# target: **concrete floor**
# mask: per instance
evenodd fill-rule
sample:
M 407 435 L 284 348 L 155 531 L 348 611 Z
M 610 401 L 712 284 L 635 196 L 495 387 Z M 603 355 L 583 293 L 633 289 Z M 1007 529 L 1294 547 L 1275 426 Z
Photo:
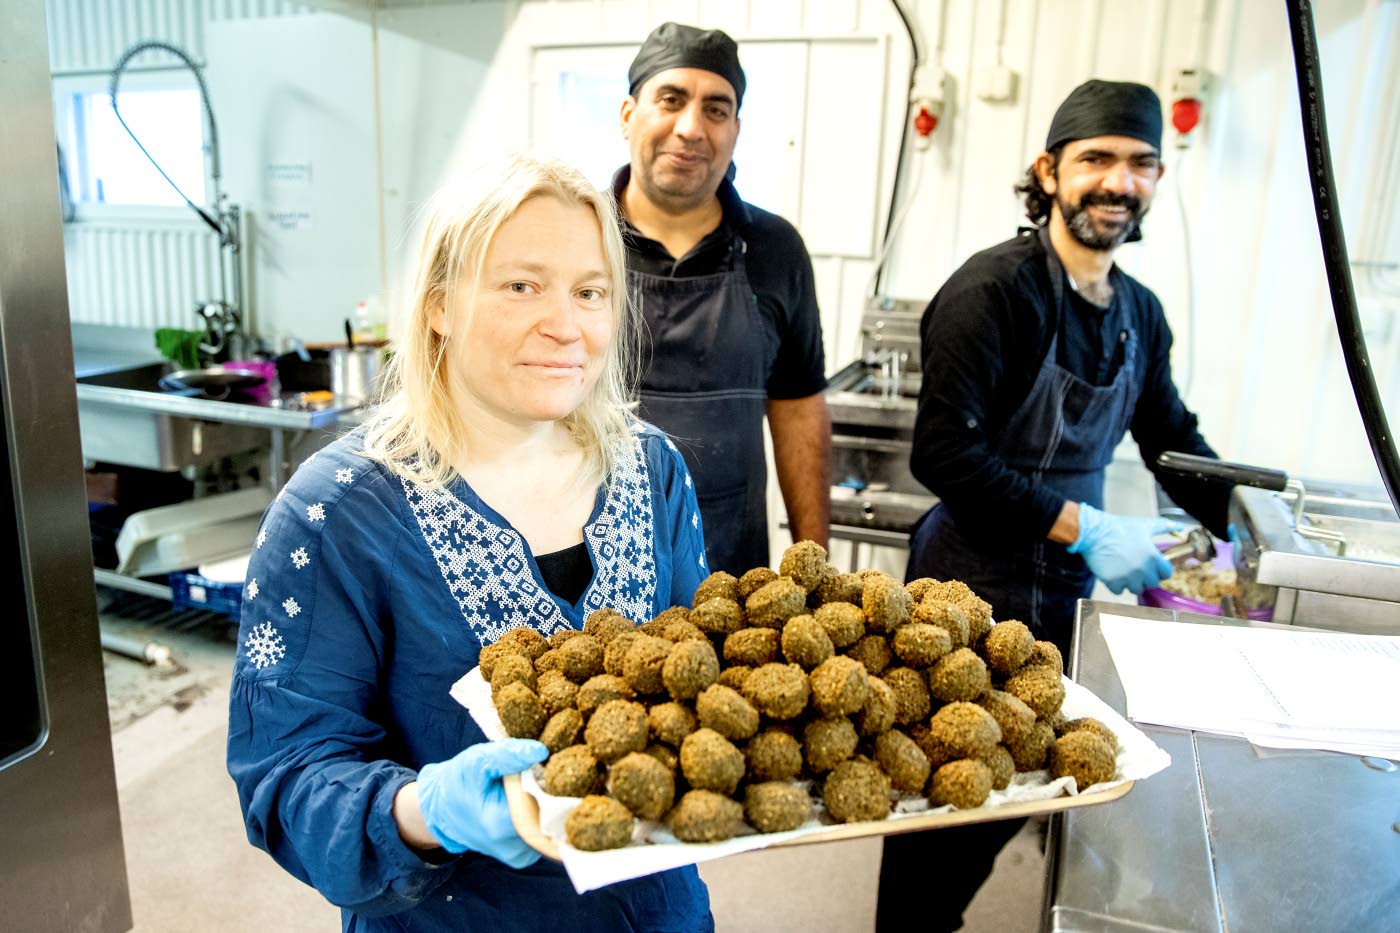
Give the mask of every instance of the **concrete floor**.
M 339 911 L 246 842 L 234 788 L 224 769 L 227 693 L 234 646 L 229 626 L 206 625 L 183 629 L 108 616 L 103 624 L 134 637 L 155 638 L 172 649 L 178 665 L 163 673 L 109 654 L 106 670 L 130 889 L 137 933 L 170 933 L 272 930 L 294 933 L 339 929 Z M 875 842 L 856 841 L 748 854 L 702 866 L 720 933 L 747 931 L 872 931 L 881 848 Z M 1036 829 L 1031 824 L 1002 852 L 993 875 L 969 909 L 966 930 L 1018 933 L 1038 930 L 1044 862 Z

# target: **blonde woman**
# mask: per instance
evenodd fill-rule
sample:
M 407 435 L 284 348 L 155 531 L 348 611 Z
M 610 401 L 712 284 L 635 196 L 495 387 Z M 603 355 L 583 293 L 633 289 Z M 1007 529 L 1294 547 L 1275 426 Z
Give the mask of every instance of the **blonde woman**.
M 479 650 L 524 624 L 546 634 L 579 627 L 592 609 L 611 606 L 639 623 L 689 598 L 708 571 L 692 481 L 680 456 L 660 432 L 628 416 L 637 326 L 626 299 L 623 251 L 611 202 L 563 163 L 521 157 L 439 193 L 429 211 L 410 312 L 398 340 L 385 399 L 368 425 L 324 449 L 300 468 L 264 518 L 250 565 L 232 693 L 228 755 L 251 841 L 342 908 L 346 931 L 711 930 L 708 894 L 692 867 L 576 895 L 559 865 L 540 861 L 512 829 L 500 779 L 546 757 L 544 746 L 531 740 L 488 742 L 447 689 L 477 662 Z

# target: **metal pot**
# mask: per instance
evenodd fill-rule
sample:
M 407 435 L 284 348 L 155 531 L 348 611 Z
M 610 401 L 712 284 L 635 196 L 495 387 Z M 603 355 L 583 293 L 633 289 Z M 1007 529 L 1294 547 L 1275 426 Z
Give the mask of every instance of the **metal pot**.
M 379 347 L 356 346 L 352 347 L 337 347 L 330 350 L 331 391 L 337 398 L 362 403 L 373 401 L 383 363 L 383 349 Z

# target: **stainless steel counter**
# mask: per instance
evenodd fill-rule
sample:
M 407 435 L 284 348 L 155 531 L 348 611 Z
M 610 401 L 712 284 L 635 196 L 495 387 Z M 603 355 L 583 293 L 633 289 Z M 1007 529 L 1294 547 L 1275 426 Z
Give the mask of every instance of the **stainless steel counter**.
M 1139 783 L 1120 801 L 1061 815 L 1050 822 L 1043 929 L 1057 931 L 1206 931 L 1210 933 L 1293 930 L 1322 931 L 1393 931 L 1400 927 L 1400 772 L 1389 763 L 1326 752 L 1257 750 L 1243 739 L 1151 727 L 1142 729 L 1174 759 L 1169 769 Z M 1124 693 L 1099 626 L 1099 610 L 1122 616 L 1177 620 L 1185 624 L 1255 624 L 1125 605 L 1081 602 L 1070 666 L 1072 676 L 1121 713 L 1125 710 Z

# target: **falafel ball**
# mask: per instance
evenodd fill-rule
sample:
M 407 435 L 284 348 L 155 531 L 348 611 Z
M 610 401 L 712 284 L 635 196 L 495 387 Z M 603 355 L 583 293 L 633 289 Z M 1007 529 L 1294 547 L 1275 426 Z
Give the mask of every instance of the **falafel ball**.
M 483 679 L 489 686 L 495 665 L 499 659 L 508 655 L 524 655 L 514 646 L 497 642 L 483 647 L 478 654 L 478 665 Z
M 756 590 L 745 600 L 745 609 L 749 624 L 754 627 L 781 630 L 788 620 L 806 611 L 806 591 L 792 579 L 781 576 Z
M 652 620 L 659 623 L 663 629 L 672 623 L 678 621 L 690 621 L 691 608 L 681 605 L 676 605 L 665 609 Z
M 490 682 L 493 696 L 509 683 L 522 683 L 533 691 L 537 689 L 537 674 L 531 661 L 522 655 L 505 655 L 496 662 Z
M 716 682 L 742 693 L 744 683 L 754 668 L 746 665 L 735 665 L 722 670 Z
M 541 783 L 545 791 L 553 796 L 582 797 L 602 789 L 603 777 L 599 762 L 585 745 L 572 745 L 551 755 L 544 767 Z
M 679 756 L 675 749 L 665 745 L 655 744 L 649 744 L 643 753 L 653 758 L 662 764 L 674 775 L 679 771 Z
M 796 829 L 808 820 L 812 811 L 812 799 L 804 788 L 787 782 L 771 781 L 750 785 L 745 795 L 744 812 L 747 822 L 754 828 L 763 833 L 780 832 Z
M 925 623 L 916 622 L 902 626 L 896 631 L 891 643 L 894 653 L 908 666 L 917 669 L 927 668 L 952 651 L 951 637 L 945 629 Z
M 1050 751 L 1050 770 L 1053 778 L 1070 777 L 1075 779 L 1077 788 L 1081 792 L 1096 784 L 1111 780 L 1116 772 L 1116 756 L 1114 751 L 1101 735 L 1087 729 L 1069 732 L 1055 741 Z
M 1044 640 L 1036 640 L 1030 657 L 1025 663 L 1025 667 L 1046 667 L 1051 669 L 1057 677 L 1064 673 L 1063 659 L 1059 648 L 1052 642 Z
M 617 634 L 609 641 L 604 650 L 604 672 L 620 678 L 624 676 L 626 655 L 632 644 L 636 639 L 647 634 L 641 628 Z
M 776 720 L 787 720 L 795 718 L 807 708 L 810 692 L 808 677 L 801 667 L 795 664 L 770 663 L 756 667 L 745 680 L 741 694 L 763 715 Z
M 728 663 L 755 667 L 776 661 L 780 655 L 781 641 L 781 633 L 777 630 L 769 628 L 745 628 L 726 636 L 723 645 L 723 656 Z
M 538 689 L 538 695 L 547 716 L 552 716 L 565 709 L 576 708 L 579 686 L 560 675 L 556 678 L 545 681 L 542 677 Z
M 886 819 L 891 809 L 890 794 L 891 787 L 889 779 L 874 763 L 863 757 L 841 762 L 825 780 L 823 787 L 823 801 L 830 816 L 840 822 L 874 821 Z
M 983 805 L 992 789 L 993 781 L 992 772 L 984 762 L 976 759 L 961 759 L 944 764 L 935 771 L 930 782 L 930 801 L 936 805 L 951 805 L 958 809 L 970 809 Z
M 576 744 L 583 727 L 583 717 L 576 709 L 568 708 L 559 711 L 549 718 L 539 736 L 539 741 L 546 746 L 552 754 Z
M 936 626 L 948 631 L 953 649 L 968 646 L 970 628 L 968 619 L 963 610 L 953 603 L 934 596 L 927 596 L 915 608 L 912 618 L 914 622 Z
M 875 742 L 875 759 L 883 771 L 889 776 L 892 786 L 897 790 L 911 794 L 921 793 L 929 778 L 931 767 L 928 757 L 910 737 L 897 730 L 890 730 L 878 736 Z
M 647 714 L 645 707 L 640 703 L 620 699 L 608 701 L 598 708 L 589 719 L 585 731 L 585 742 L 596 758 L 605 763 L 616 761 L 628 753 L 642 750 L 646 747 L 648 735 Z
M 696 606 L 691 612 L 690 621 L 698 627 L 701 631 L 711 635 L 726 636 L 738 631 L 743 624 L 744 618 L 740 604 L 734 600 L 723 597 L 715 597 Z
M 1006 620 L 994 625 L 986 636 L 983 648 L 983 653 L 990 668 L 1004 675 L 1009 675 L 1021 667 L 1030 657 L 1034 648 L 1035 640 L 1028 627 L 1018 620 Z
M 990 678 L 984 661 L 971 648 L 959 648 L 937 661 L 927 672 L 929 688 L 934 697 L 945 702 L 976 700 L 990 688 Z
M 788 661 L 799 665 L 805 670 L 809 671 L 834 655 L 834 647 L 825 629 L 810 615 L 805 614 L 796 616 L 789 620 L 782 630 L 780 642 L 782 652 Z
M 803 746 L 804 760 L 811 771 L 818 773 L 829 771 L 855 754 L 859 739 L 852 722 L 844 717 L 812 720 L 803 730 Z
M 821 545 L 809 540 L 804 540 L 795 543 L 786 550 L 781 559 L 778 572 L 780 576 L 787 576 L 806 591 L 811 591 L 817 588 L 826 575 L 827 561 L 827 552 Z
M 753 781 L 784 781 L 793 779 L 800 773 L 803 765 L 802 747 L 794 736 L 786 732 L 774 729 L 767 729 L 754 736 L 745 746 L 746 776 Z
M 931 598 L 956 603 L 977 595 L 964 583 L 957 580 L 940 581 L 934 580 L 925 587 L 925 599 Z
M 550 647 L 547 639 L 538 632 L 526 626 L 521 626 L 508 631 L 494 643 L 513 649 L 513 653 L 523 654 L 533 660 L 537 658 Z
M 969 644 L 974 646 L 979 644 L 989 632 L 992 626 L 992 608 L 990 604 L 974 594 L 958 601 L 956 605 L 961 609 L 968 619 L 969 623 Z
M 1059 736 L 1078 731 L 1089 731 L 1103 739 L 1116 756 L 1120 746 L 1117 736 L 1111 728 L 1100 720 L 1090 717 L 1083 717 L 1072 720 L 1068 720 L 1059 728 L 1054 729 Z
M 932 717 L 929 724 L 930 736 L 951 756 L 957 758 L 979 757 L 988 754 L 1002 739 L 1000 728 L 991 714 L 978 705 L 967 702 L 952 702 L 942 707 Z
M 609 608 L 594 610 L 585 620 L 583 633 L 592 636 L 604 647 L 617 635 L 636 630 L 634 623 L 617 611 Z
M 708 640 L 676 642 L 665 660 L 662 669 L 662 679 L 666 690 L 676 700 L 692 700 L 702 690 L 714 683 L 718 678 L 720 666 L 714 649 Z
M 685 641 L 709 641 L 708 636 L 704 633 L 693 623 L 687 620 L 676 620 L 667 624 L 661 637 L 674 643 L 679 643 Z
M 869 694 L 861 711 L 855 715 L 855 724 L 860 735 L 865 737 L 878 736 L 893 727 L 898 710 L 897 698 L 893 689 L 879 677 L 871 677 L 869 681 Z
M 1044 767 L 1051 747 L 1055 741 L 1054 731 L 1046 723 L 1037 721 L 1026 735 L 1018 741 L 1005 743 L 1012 757 L 1018 772 L 1036 771 Z
M 723 598 L 735 601 L 740 601 L 738 579 L 731 574 L 724 571 L 718 571 L 713 573 L 700 583 L 696 589 L 692 601 L 692 608 L 696 608 L 703 603 L 713 598 Z
M 989 754 L 976 758 L 988 767 L 992 775 L 992 787 L 996 790 L 1002 790 L 1009 786 L 1015 774 L 1015 763 L 1008 749 L 1003 745 L 998 745 Z
M 673 835 L 682 842 L 703 843 L 722 841 L 737 835 L 743 828 L 743 808 L 741 804 L 721 794 L 706 790 L 692 790 L 685 793 L 666 819 Z
M 1065 696 L 1065 692 L 1061 678 L 1048 667 L 1038 667 L 1020 671 L 1007 679 L 1004 689 L 1019 698 L 1036 713 L 1037 717 L 1044 719 L 1059 711 Z
M 858 574 L 852 573 L 834 572 L 825 577 L 814 591 L 820 606 L 829 603 L 842 602 L 858 606 L 863 602 L 864 581 Z
M 932 578 L 924 577 L 908 582 L 905 586 L 916 606 L 922 601 L 931 586 L 938 581 Z
M 750 738 L 758 731 L 759 713 L 739 692 L 720 684 L 714 684 L 702 691 L 696 698 L 696 710 L 701 726 L 714 731 L 729 739 L 737 741 Z
M 766 567 L 755 567 L 741 576 L 739 580 L 739 597 L 737 601 L 742 603 L 751 595 L 763 586 L 778 578 L 778 573 Z
M 570 638 L 584 633 L 576 629 L 562 629 L 549 636 L 548 641 L 551 650 L 559 647 Z
M 582 634 L 565 642 L 562 646 L 555 650 L 559 659 L 560 668 L 569 679 L 577 683 L 582 683 L 594 676 L 603 673 L 603 646 L 593 635 Z
M 609 701 L 623 699 L 633 699 L 634 693 L 622 678 L 607 674 L 602 674 L 591 678 L 578 688 L 575 702 L 578 709 L 587 719 L 600 707 Z
M 896 722 L 900 724 L 911 724 L 926 719 L 930 714 L 932 704 L 929 688 L 922 674 L 910 668 L 900 667 L 885 672 L 882 678 L 893 690 L 896 698 Z
M 675 780 L 672 772 L 656 759 L 643 753 L 635 752 L 625 756 L 611 766 L 607 780 L 607 791 L 634 815 L 645 820 L 659 820 L 670 808 L 674 800 Z
M 825 661 L 811 672 L 809 677 L 812 695 L 812 703 L 823 716 L 833 717 L 850 715 L 862 711 L 869 694 L 869 675 L 865 667 L 857 660 L 842 656 L 835 656 Z
M 943 745 L 928 723 L 916 723 L 906 727 L 905 731 L 928 758 L 932 768 L 936 768 L 942 764 L 955 758 L 951 751 Z
M 534 670 L 540 674 L 552 671 L 559 671 L 562 663 L 558 650 L 555 648 L 550 648 L 539 656 L 533 663 Z M 576 634 L 582 633 L 574 632 Z
M 538 696 L 523 683 L 515 682 L 507 685 L 495 694 L 494 703 L 505 731 L 510 737 L 534 739 L 538 736 L 546 721 L 544 708 Z
M 671 702 L 653 705 L 647 712 L 648 728 L 650 736 L 657 741 L 678 748 L 684 738 L 699 728 L 698 718 L 692 710 L 680 703 Z
M 835 649 L 839 651 L 849 647 L 859 640 L 865 633 L 865 617 L 860 607 L 846 602 L 834 601 L 823 604 L 814 611 L 813 616 L 826 631 Z
M 679 750 L 680 767 L 687 781 L 695 788 L 715 791 L 727 795 L 732 794 L 745 774 L 745 760 L 742 752 L 724 736 L 711 729 L 703 728 L 686 737 Z
M 876 573 L 865 577 L 862 604 L 868 631 L 889 634 L 910 621 L 914 604 L 912 598 L 902 585 L 888 574 Z
M 575 848 L 584 851 L 599 851 L 624 847 L 631 841 L 634 823 L 632 814 L 622 803 L 609 797 L 598 795 L 589 795 L 567 816 L 565 825 L 568 843 Z
M 1003 741 L 1009 744 L 1023 741 L 1037 720 L 1035 714 L 1023 701 L 1011 694 L 996 690 L 987 690 L 976 702 L 990 713 L 997 722 L 1001 732 Z
M 664 665 L 676 645 L 663 638 L 647 635 L 643 635 L 631 641 L 623 662 L 623 678 L 639 695 L 653 695 L 665 693 L 666 688 L 663 676 Z
M 869 634 L 862 637 L 845 651 L 845 655 L 860 662 L 871 676 L 879 676 L 888 668 L 893 658 L 887 636 L 880 634 Z

